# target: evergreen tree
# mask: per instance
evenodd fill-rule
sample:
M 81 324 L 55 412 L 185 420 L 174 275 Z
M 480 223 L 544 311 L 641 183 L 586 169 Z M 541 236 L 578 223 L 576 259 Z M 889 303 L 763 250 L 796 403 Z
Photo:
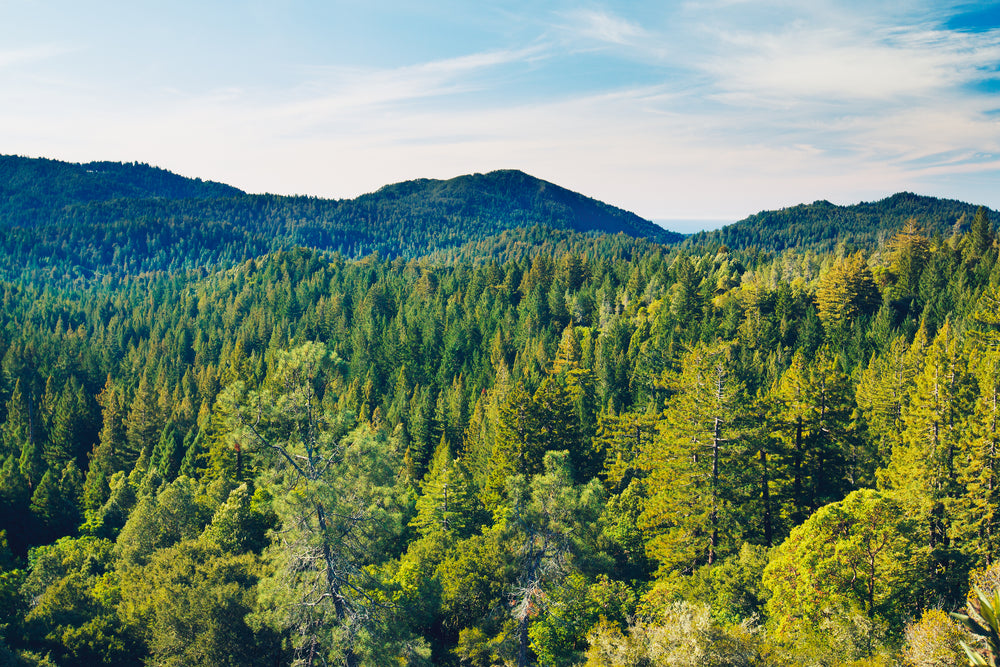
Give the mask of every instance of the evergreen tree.
M 591 547 L 588 543 L 588 525 L 593 525 L 600 513 L 601 501 L 600 486 L 595 479 L 585 485 L 574 485 L 567 452 L 549 451 L 545 456 L 544 464 L 545 472 L 534 477 L 529 484 L 523 476 L 512 477 L 507 526 L 509 548 L 514 552 L 517 577 L 510 593 L 512 612 L 516 625 L 514 633 L 516 641 L 515 665 L 526 667 L 529 663 L 529 645 L 531 625 L 546 604 L 547 592 L 553 584 L 562 580 L 575 569 L 574 557 L 585 556 Z
M 965 264 L 969 265 L 977 263 L 994 244 L 994 234 L 987 210 L 983 207 L 979 207 L 974 216 L 969 231 L 962 240 L 962 258 Z
M 124 422 L 127 447 L 125 451 L 125 464 L 132 463 L 143 454 L 149 456 L 157 443 L 163 426 L 162 419 L 154 390 L 150 383 L 148 375 L 144 373 L 134 394 L 128 414 Z
M 862 466 L 869 465 L 869 458 L 856 448 L 851 419 L 854 405 L 848 379 L 839 369 L 828 348 L 824 348 L 808 365 L 802 352 L 795 353 L 790 366 L 782 376 L 773 393 L 777 401 L 774 426 L 783 446 L 784 469 L 780 492 L 787 506 L 792 525 L 799 523 L 822 505 L 841 499 L 850 488 L 865 485 L 873 471 L 866 472 Z
M 647 550 L 665 572 L 676 568 L 690 571 L 703 564 L 712 564 L 739 544 L 739 520 L 736 515 L 741 474 L 745 469 L 741 433 L 745 395 L 744 388 L 731 371 L 730 349 L 719 347 L 697 347 L 685 355 L 674 398 L 670 402 L 661 425 L 661 435 L 642 455 L 642 465 L 648 472 L 648 497 L 639 525 L 650 533 Z
M 821 280 L 816 293 L 816 298 L 818 314 L 829 335 L 838 341 L 843 340 L 843 335 L 850 322 L 859 316 L 872 313 L 878 308 L 881 298 L 864 255 L 859 252 L 835 262 L 833 267 Z
M 32 420 L 28 407 L 27 397 L 23 395 L 21 380 L 17 377 L 10 397 L 5 406 L 6 420 L 0 428 L 0 454 L 4 457 L 13 454 L 19 454 L 25 442 L 29 441 L 32 436 Z
M 29 537 L 30 507 L 31 491 L 27 480 L 22 474 L 16 457 L 11 455 L 6 458 L 0 471 L 0 530 L 5 530 L 13 550 L 17 553 L 21 553 L 26 549 Z
M 930 255 L 930 240 L 922 234 L 915 218 L 910 218 L 905 223 L 902 229 L 888 241 L 889 271 L 895 282 L 889 294 L 896 298 L 912 296 L 917 293 L 919 280 Z
M 421 486 L 421 494 L 416 503 L 417 515 L 409 524 L 425 536 L 436 533 L 442 533 L 453 539 L 461 539 L 467 536 L 473 525 L 475 508 L 468 478 L 460 463 L 452 458 L 447 441 L 443 437 L 433 457 L 430 471 Z
M 102 426 L 99 437 L 99 443 L 90 463 L 90 469 L 98 465 L 108 479 L 114 472 L 131 468 L 133 462 L 130 458 L 124 421 L 125 414 L 121 392 L 109 376 L 98 399 L 102 409 Z
M 971 557 L 971 566 L 984 567 L 996 562 L 997 547 L 1000 543 L 1000 431 L 1000 353 L 991 350 L 981 352 L 974 369 L 978 390 L 974 410 L 968 422 L 968 436 L 962 438 L 962 449 L 958 465 L 958 487 L 961 495 L 954 504 L 956 519 L 953 531 L 963 552 Z
M 954 500 L 960 493 L 956 460 L 967 434 L 966 418 L 971 411 L 973 396 L 973 379 L 968 372 L 966 359 L 957 335 L 947 322 L 927 350 L 911 399 L 903 414 L 902 445 L 893 451 L 891 460 L 882 480 L 884 485 L 897 490 L 909 502 L 910 510 L 921 522 L 924 527 L 931 565 L 938 574 L 935 578 L 940 593 L 952 598 L 958 593 L 956 588 L 964 575 L 961 564 L 956 562 L 957 553 L 951 541 Z

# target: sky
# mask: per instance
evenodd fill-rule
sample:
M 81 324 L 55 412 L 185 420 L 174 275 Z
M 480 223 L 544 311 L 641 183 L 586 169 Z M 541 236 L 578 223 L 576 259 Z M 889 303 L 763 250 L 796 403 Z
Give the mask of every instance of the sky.
M 0 0 L 0 153 L 83 162 L 95 160 L 136 161 L 257 192 L 349 198 L 398 181 L 514 168 L 686 231 L 737 220 L 759 211 L 823 199 L 842 204 L 876 200 L 904 190 L 1000 208 L 1000 4 L 917 0 L 710 0 L 617 2 L 414 0 L 120 1 Z

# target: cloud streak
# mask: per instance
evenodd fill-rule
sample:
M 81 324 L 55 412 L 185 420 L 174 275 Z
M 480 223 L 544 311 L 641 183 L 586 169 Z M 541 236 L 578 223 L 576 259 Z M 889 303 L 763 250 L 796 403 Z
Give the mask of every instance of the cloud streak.
M 68 54 L 73 51 L 67 47 L 56 44 L 41 44 L 25 47 L 12 49 L 0 50 L 0 69 L 17 68 Z
M 1000 31 L 948 31 L 946 14 L 927 9 L 890 17 L 878 4 L 729 2 L 644 6 L 645 14 L 601 5 L 533 13 L 533 33 L 518 21 L 513 40 L 501 25 L 489 48 L 465 49 L 389 65 L 353 64 L 319 58 L 291 63 L 280 86 L 264 83 L 220 85 L 205 95 L 153 82 L 139 89 L 62 70 L 55 46 L 0 53 L 0 141 L 7 151 L 76 160 L 113 159 L 149 161 L 188 175 L 226 181 L 248 190 L 341 197 L 371 191 L 388 182 L 418 177 L 445 177 L 500 168 L 518 168 L 653 218 L 738 218 L 758 210 L 824 198 L 846 203 L 912 188 L 943 196 L 957 196 L 956 183 L 988 182 L 990 173 L 1000 175 L 1000 126 L 995 97 L 976 88 L 996 77 L 1000 58 Z M 976 202 L 1000 206 L 992 188 L 977 190 Z M 25 83 L 21 63 L 32 63 L 41 73 Z

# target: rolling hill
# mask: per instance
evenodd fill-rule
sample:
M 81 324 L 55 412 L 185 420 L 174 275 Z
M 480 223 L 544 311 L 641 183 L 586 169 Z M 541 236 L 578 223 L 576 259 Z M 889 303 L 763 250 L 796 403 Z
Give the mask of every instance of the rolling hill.
M 950 199 L 943 199 L 902 192 L 875 202 L 864 202 L 847 206 L 839 206 L 824 200 L 776 210 L 761 212 L 718 230 L 698 233 L 688 237 L 688 244 L 723 244 L 731 248 L 755 247 L 767 250 L 780 251 L 790 248 L 831 250 L 840 242 L 863 247 L 873 247 L 882 239 L 900 230 L 905 221 L 912 217 L 927 234 L 950 234 L 957 223 L 962 230 L 967 229 L 978 207 L 974 205 Z M 999 213 L 990 211 L 991 218 L 997 221 Z
M 416 257 L 493 236 L 504 231 L 543 225 L 554 229 L 587 233 L 624 234 L 667 244 L 684 238 L 630 213 L 513 169 L 442 180 L 421 179 L 391 185 L 352 200 L 247 194 L 231 186 L 182 177 L 144 164 L 99 162 L 80 164 L 7 156 L 0 159 L 0 274 L 11 279 L 40 271 L 49 277 L 73 278 L 224 266 L 280 249 L 300 246 L 357 257 L 376 252 L 388 257 Z

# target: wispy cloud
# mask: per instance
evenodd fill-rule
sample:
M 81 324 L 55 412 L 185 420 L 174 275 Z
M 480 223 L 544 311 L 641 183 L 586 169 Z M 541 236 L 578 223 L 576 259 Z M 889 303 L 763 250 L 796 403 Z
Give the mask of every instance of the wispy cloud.
M 67 67 L 56 46 L 0 51 L 0 142 L 8 151 L 70 159 L 139 159 L 190 175 L 227 181 L 248 190 L 350 197 L 392 181 L 424 176 L 442 177 L 506 167 L 519 168 L 650 217 L 735 218 L 765 208 L 824 198 L 844 202 L 965 180 L 987 183 L 1000 168 L 1000 115 L 988 113 L 1000 105 L 981 85 L 998 76 L 1000 30 L 949 30 L 947 5 L 936 0 L 901 3 L 872 0 L 692 0 L 680 3 L 614 3 L 597 0 L 583 9 L 518 9 L 518 17 L 492 13 L 475 26 L 503 22 L 480 44 L 443 33 L 421 34 L 420 59 L 410 53 L 378 60 L 326 56 L 322 45 L 308 51 L 311 57 L 276 63 L 273 78 L 245 76 L 261 63 L 244 63 L 243 77 L 191 80 L 176 72 L 167 80 L 135 76 L 126 82 L 100 78 L 99 58 L 75 70 Z M 20 67 L 46 58 L 45 67 Z M 212 58 L 214 50 L 190 56 Z
M 579 9 L 563 14 L 566 22 L 563 28 L 573 33 L 577 38 L 592 41 L 622 45 L 633 45 L 637 42 L 645 40 L 648 36 L 647 31 L 637 24 L 615 15 L 605 10 Z
M 763 35 L 719 31 L 716 35 L 725 47 L 706 61 L 704 66 L 714 77 L 723 94 L 736 95 L 742 103 L 781 104 L 820 100 L 833 104 L 866 100 L 905 100 L 932 95 L 997 74 L 990 71 L 1000 60 L 1000 31 L 976 34 L 923 30 L 893 30 L 878 34 L 859 34 L 842 30 L 800 27 L 778 34 Z
M 43 44 L 20 48 L 0 50 L 0 69 L 18 67 L 71 53 L 72 50 L 65 46 L 56 44 Z
M 308 80 L 289 91 L 290 100 L 270 107 L 268 114 L 303 122 L 328 122 L 343 114 L 365 116 L 372 113 L 379 113 L 402 104 L 448 96 L 455 96 L 484 88 L 483 80 L 493 71 L 515 64 L 528 62 L 544 57 L 545 49 L 541 45 L 519 49 L 491 51 L 394 68 L 330 68 L 314 69 L 309 73 Z

